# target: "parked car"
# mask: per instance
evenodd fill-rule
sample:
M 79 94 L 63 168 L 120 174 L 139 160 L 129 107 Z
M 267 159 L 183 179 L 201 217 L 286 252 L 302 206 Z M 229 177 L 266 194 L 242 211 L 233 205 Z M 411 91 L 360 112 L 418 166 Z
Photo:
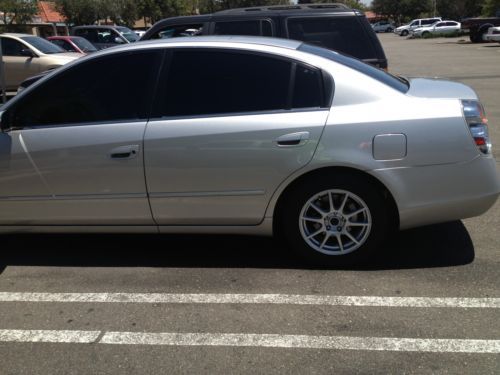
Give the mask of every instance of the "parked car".
M 73 27 L 71 31 L 71 35 L 83 37 L 95 46 L 98 49 L 103 49 L 122 44 L 132 43 L 140 39 L 133 31 L 126 27 L 120 26 L 94 25 L 90 25 L 86 26 L 81 26 Z
M 387 59 L 379 40 L 363 13 L 349 8 L 342 4 L 304 4 L 288 6 L 268 6 L 227 10 L 207 15 L 167 18 L 158 22 L 149 29 L 140 41 L 185 36 L 212 35 L 241 35 L 270 36 L 303 41 L 350 55 L 381 68 L 387 69 Z
M 482 17 L 478 18 L 469 18 L 462 20 L 461 25 L 462 29 L 468 32 L 470 37 L 471 42 L 476 43 L 486 42 L 485 36 L 488 32 L 491 27 L 496 27 L 500 26 L 500 14 L 497 14 L 497 17 L 485 18 Z
M 139 39 L 147 32 L 144 30 L 133 30 L 135 34 L 136 34 Z
M 393 32 L 395 28 L 394 24 L 388 21 L 381 21 L 371 24 L 374 31 L 377 32 Z
M 81 37 L 73 36 L 54 36 L 45 38 L 54 44 L 69 52 L 83 53 L 85 54 L 90 53 L 98 51 L 89 41 Z
M 407 36 L 414 30 L 422 27 L 429 26 L 439 21 L 443 21 L 441 17 L 432 17 L 434 18 L 429 18 L 417 19 L 413 20 L 408 24 L 398 27 L 394 30 L 394 33 L 401 36 Z
M 486 41 L 496 42 L 500 42 L 500 27 L 490 27 L 488 30 L 488 31 L 484 38 L 485 38 Z
M 479 215 L 492 207 L 500 192 L 500 181 L 493 156 L 484 111 L 475 92 L 464 84 L 434 79 L 399 79 L 360 61 L 320 47 L 291 40 L 251 37 L 189 37 L 123 46 L 87 56 L 50 74 L 6 104 L 0 114 L 0 232 L 66 231 L 91 232 L 234 233 L 268 235 L 275 234 L 306 259 L 323 265 L 359 262 L 370 257 L 394 227 L 404 229 Z
M 456 33 L 461 30 L 461 23 L 454 21 L 438 21 L 432 25 L 415 29 L 411 32 L 413 36 L 418 37 L 424 37 L 432 35 L 448 35 Z
M 5 33 L 0 35 L 1 44 L 3 53 L 3 59 L 5 70 L 6 91 L 11 92 L 15 92 L 22 81 L 28 77 L 35 75 L 41 72 L 59 67 L 82 56 L 81 54 L 72 53 L 68 53 L 59 47 L 54 45 L 46 40 L 36 36 L 25 34 Z

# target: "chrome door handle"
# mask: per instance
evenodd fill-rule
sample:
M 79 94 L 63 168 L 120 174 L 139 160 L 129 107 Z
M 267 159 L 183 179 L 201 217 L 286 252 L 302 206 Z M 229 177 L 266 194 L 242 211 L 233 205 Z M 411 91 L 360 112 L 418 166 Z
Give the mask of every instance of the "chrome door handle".
M 109 154 L 110 158 L 115 159 L 130 159 L 134 158 L 138 155 L 139 151 L 139 145 L 128 145 L 126 146 L 122 146 L 112 149 Z
M 309 139 L 310 133 L 306 131 L 307 132 L 299 132 L 286 134 L 279 137 L 275 140 L 276 144 L 280 147 L 287 147 L 300 146 L 306 144 Z

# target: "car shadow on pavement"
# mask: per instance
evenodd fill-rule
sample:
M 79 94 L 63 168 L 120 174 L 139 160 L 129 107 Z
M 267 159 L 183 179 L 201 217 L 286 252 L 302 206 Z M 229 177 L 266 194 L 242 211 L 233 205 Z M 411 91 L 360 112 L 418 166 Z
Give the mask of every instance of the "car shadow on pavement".
M 37 235 L 16 234 L 2 236 L 2 251 L 0 257 L 0 274 L 8 266 L 107 267 L 175 267 L 198 268 L 258 268 L 303 269 L 318 268 L 308 266 L 302 261 L 291 254 L 290 250 L 270 238 L 244 236 L 200 235 Z M 399 232 L 378 250 L 376 258 L 368 264 L 346 268 L 354 270 L 404 269 L 454 266 L 468 264 L 474 260 L 474 248 L 470 237 L 462 222 L 458 221 Z

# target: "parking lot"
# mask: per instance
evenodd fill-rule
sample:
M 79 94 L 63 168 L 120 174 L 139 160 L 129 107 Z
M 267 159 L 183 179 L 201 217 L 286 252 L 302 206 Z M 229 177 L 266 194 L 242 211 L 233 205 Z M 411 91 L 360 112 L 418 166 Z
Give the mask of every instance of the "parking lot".
M 238 236 L 199 236 L 99 235 L 85 236 L 53 235 L 12 235 L 3 237 L 0 259 L 0 374 L 115 374 L 184 373 L 405 373 L 499 373 L 500 366 L 500 206 L 499 201 L 489 212 L 481 217 L 402 232 L 381 249 L 378 257 L 369 267 L 342 269 L 310 269 L 290 256 L 287 249 L 270 239 Z M 390 72 L 407 76 L 447 77 L 471 85 L 478 93 L 487 111 L 496 160 L 500 167 L 500 63 L 500 44 L 471 44 L 458 38 L 408 40 L 391 34 L 378 34 L 387 55 Z

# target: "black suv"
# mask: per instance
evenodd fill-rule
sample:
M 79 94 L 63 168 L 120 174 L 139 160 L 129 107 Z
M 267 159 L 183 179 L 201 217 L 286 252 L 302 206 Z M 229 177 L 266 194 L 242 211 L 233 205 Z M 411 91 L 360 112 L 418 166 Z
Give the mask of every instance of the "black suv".
M 141 40 L 159 39 L 183 36 L 208 35 L 255 35 L 293 39 L 298 40 L 340 52 L 357 58 L 381 68 L 387 69 L 387 60 L 381 45 L 375 33 L 363 13 L 347 7 L 343 4 L 306 4 L 302 5 L 259 7 L 234 9 L 217 12 L 209 15 L 190 16 L 169 18 L 159 21 L 148 30 Z

